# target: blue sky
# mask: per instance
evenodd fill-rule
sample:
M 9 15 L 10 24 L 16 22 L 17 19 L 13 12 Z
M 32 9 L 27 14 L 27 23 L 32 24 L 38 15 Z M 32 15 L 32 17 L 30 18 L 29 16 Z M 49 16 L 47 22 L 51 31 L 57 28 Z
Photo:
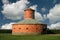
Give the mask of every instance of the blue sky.
M 59 24 L 60 24 L 60 14 L 59 13 L 60 13 L 59 9 L 60 10 L 60 0 L 23 0 L 22 2 L 21 0 L 0 0 L 0 28 L 5 29 L 7 25 L 7 30 L 9 27 L 11 28 L 10 25 L 16 22 L 21 21 L 23 19 L 23 14 L 24 12 L 23 11 L 24 9 L 31 7 L 31 8 L 36 10 L 36 20 L 42 21 L 43 23 L 46 23 L 48 25 L 48 28 L 52 28 L 53 29 L 53 28 L 57 28 L 57 29 L 60 28 Z M 19 14 L 19 13 L 22 13 L 22 14 Z M 13 10 L 11 11 L 11 10 Z M 16 13 L 14 14 L 14 13 Z M 19 3 L 20 2 L 20 3 Z M 19 7 L 18 6 L 19 6 Z M 22 7 L 21 6 L 22 6 Z M 18 7 L 18 8 L 17 7 Z M 20 8 L 20 9 L 19 9 Z M 20 12 L 19 11 L 20 11 Z M 53 26 L 53 27 L 52 26 Z

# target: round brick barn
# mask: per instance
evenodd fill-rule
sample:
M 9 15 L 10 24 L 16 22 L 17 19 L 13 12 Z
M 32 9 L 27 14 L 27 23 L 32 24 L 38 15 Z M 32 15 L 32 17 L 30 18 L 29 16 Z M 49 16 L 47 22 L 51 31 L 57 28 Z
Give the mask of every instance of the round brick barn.
M 12 35 L 29 35 L 33 34 L 31 35 L 41 34 L 45 32 L 46 32 L 47 25 L 46 24 L 42 24 L 42 22 L 40 22 L 34 19 L 35 17 L 34 18 L 35 15 L 34 14 L 35 10 L 29 8 L 29 9 L 24 10 L 25 14 L 24 12 L 24 20 L 21 21 L 16 24 L 12 24 Z

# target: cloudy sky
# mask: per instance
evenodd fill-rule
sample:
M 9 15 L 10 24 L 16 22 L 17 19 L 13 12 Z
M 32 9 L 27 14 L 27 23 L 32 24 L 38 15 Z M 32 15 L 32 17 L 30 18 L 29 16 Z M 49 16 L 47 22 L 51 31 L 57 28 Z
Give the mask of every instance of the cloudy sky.
M 40 22 L 46 23 L 47 24 L 47 28 L 52 29 L 59 29 L 60 27 L 60 0 L 0 0 L 0 29 L 12 29 L 12 24 L 16 23 L 24 19 L 23 17 L 24 15 L 24 10 L 28 8 L 31 8 L 35 10 L 35 19 L 39 21 Z

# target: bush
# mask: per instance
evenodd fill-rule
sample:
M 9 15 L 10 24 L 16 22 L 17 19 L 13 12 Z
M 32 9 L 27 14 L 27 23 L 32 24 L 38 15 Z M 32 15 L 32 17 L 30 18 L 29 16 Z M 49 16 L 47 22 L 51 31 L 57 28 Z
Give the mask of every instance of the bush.
M 59 30 L 52 29 L 54 30 L 49 29 L 51 30 L 47 29 L 47 34 L 60 34 L 60 30 L 58 29 Z
M 0 29 L 0 33 L 12 33 L 12 30 Z

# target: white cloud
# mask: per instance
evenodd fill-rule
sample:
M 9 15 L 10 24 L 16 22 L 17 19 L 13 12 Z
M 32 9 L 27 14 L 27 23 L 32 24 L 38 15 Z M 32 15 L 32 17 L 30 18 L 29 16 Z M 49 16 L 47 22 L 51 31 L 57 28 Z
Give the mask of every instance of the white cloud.
M 8 24 L 2 25 L 1 29 L 12 29 L 12 24 L 16 24 L 14 23 L 10 23 Z
M 49 26 L 47 27 L 50 29 L 60 29 L 60 22 L 57 23 L 53 24 L 52 24 Z
M 35 12 L 35 19 L 41 21 L 43 21 L 43 17 L 42 16 L 39 12 Z
M 10 3 L 10 5 L 8 1 L 4 1 L 3 0 L 4 6 L 3 4 L 3 8 L 2 12 L 6 18 L 10 19 L 15 20 L 21 19 L 24 14 L 24 9 L 28 8 L 27 7 L 27 3 L 28 4 L 30 3 L 26 0 L 21 0 L 19 1 L 15 2 L 17 3 Z M 6 4 L 5 5 L 6 2 L 8 3 Z
M 6 5 L 4 4 L 9 4 L 9 1 L 7 0 L 2 0 L 3 4 Z
M 37 12 L 37 5 L 32 5 L 34 6 L 30 6 L 30 8 L 35 10 L 35 19 L 41 21 L 43 20 L 43 18 L 41 14 L 42 13 Z
M 43 15 L 43 18 L 44 20 L 47 19 L 47 15 Z
M 56 4 L 51 10 L 50 8 L 49 14 L 47 16 L 49 19 L 51 23 L 53 23 L 57 21 L 60 21 L 60 4 Z
M 42 12 L 45 12 L 47 10 L 44 6 L 42 9 L 41 7 Z
M 26 0 L 22 0 L 18 1 L 15 3 L 11 3 L 10 5 L 8 0 L 6 0 L 4 3 L 4 0 L 3 0 L 4 6 L 3 7 L 3 11 L 2 12 L 7 19 L 16 20 L 17 20 L 21 19 L 24 15 L 24 8 L 25 10 L 28 6 L 26 5 L 30 3 Z M 39 12 L 37 12 L 37 5 L 33 5 L 33 6 L 28 7 L 31 8 L 35 10 L 35 19 L 42 20 L 43 20 L 43 18 Z M 7 3 L 5 6 L 6 1 Z
M 14 20 L 17 20 L 22 18 L 24 14 L 24 9 L 28 8 L 26 7 L 28 6 L 26 5 L 30 3 L 26 0 L 21 0 L 19 1 L 15 2 L 17 3 L 8 4 L 3 6 L 3 11 L 2 12 L 6 18 Z M 37 5 L 34 5 L 29 7 L 35 10 L 35 19 L 42 20 L 42 17 L 40 13 L 38 12 L 37 11 Z

